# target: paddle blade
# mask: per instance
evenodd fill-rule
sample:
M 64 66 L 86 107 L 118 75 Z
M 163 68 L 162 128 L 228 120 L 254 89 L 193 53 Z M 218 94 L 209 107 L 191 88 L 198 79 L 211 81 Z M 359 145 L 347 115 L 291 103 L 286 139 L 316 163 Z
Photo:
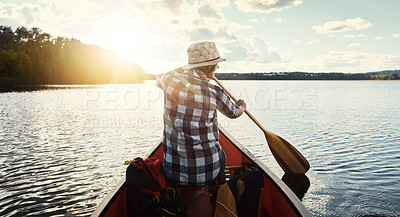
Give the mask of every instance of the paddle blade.
M 301 153 L 288 142 L 282 138 L 269 131 L 264 131 L 268 144 L 273 155 L 285 173 L 292 174 L 305 174 L 309 170 L 310 166 L 309 162 L 306 159 Z

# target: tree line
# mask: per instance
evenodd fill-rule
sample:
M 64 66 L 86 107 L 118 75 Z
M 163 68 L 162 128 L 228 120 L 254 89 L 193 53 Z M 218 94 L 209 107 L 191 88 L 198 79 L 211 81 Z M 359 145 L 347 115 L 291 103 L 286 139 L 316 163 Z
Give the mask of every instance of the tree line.
M 231 80 L 400 80 L 400 70 L 389 70 L 387 71 L 374 72 L 366 73 L 341 73 L 337 72 L 325 73 L 298 72 L 266 72 L 244 73 L 216 73 L 216 77 L 220 79 Z
M 146 79 L 146 74 L 140 66 L 132 63 L 109 50 L 103 49 L 95 45 L 87 45 L 74 38 L 58 37 L 54 38 L 49 34 L 36 27 L 29 29 L 23 26 L 18 27 L 14 32 L 10 26 L 6 26 L 0 25 L 0 86 L 21 85 L 52 84 L 95 84 L 118 83 L 135 83 Z

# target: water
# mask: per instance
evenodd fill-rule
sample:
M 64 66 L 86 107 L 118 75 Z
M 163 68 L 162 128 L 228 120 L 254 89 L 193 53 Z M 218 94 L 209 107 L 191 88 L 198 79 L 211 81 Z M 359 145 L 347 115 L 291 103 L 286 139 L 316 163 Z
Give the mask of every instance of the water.
M 89 216 L 101 201 L 124 174 L 124 161 L 139 156 L 144 156 L 159 139 L 162 133 L 162 94 L 155 86 L 153 81 L 141 84 L 127 85 L 73 86 L 56 86 L 34 91 L 0 93 L 0 216 Z M 302 201 L 313 216 L 400 216 L 400 117 L 400 82 L 396 81 L 222 81 L 237 97 L 245 100 L 251 113 L 269 130 L 286 139 L 300 151 L 310 162 L 311 168 L 307 175 L 311 184 Z M 246 116 L 233 120 L 227 119 L 219 115 L 220 122 L 233 136 L 281 177 L 283 173 L 270 153 L 263 134 Z

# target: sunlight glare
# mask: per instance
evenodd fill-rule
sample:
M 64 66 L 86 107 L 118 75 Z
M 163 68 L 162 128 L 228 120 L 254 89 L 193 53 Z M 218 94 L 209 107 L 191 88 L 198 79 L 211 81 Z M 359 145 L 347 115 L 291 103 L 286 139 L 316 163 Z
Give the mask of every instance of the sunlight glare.
M 149 61 L 150 52 L 152 44 L 153 37 L 149 27 L 137 20 L 129 19 L 117 18 L 119 19 L 104 20 L 99 27 L 99 32 L 102 32 L 98 36 L 98 45 L 104 48 L 109 49 L 115 52 L 119 55 L 131 61 L 140 65 L 141 63 Z

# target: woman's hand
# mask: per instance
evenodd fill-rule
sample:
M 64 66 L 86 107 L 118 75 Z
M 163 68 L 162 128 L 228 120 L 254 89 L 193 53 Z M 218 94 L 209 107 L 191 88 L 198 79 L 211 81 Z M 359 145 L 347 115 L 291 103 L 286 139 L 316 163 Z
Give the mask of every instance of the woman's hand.
M 246 102 L 245 104 L 244 100 L 240 99 L 235 103 L 240 107 L 240 113 L 239 117 L 240 116 L 245 112 L 246 108 Z

